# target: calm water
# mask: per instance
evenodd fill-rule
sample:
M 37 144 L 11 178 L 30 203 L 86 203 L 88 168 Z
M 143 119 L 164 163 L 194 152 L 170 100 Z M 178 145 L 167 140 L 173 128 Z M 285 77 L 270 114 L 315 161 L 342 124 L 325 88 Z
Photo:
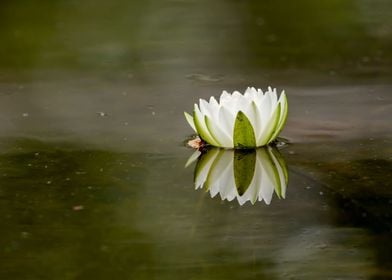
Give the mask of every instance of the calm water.
M 392 6 L 389 0 L 313 1 L 190 1 L 53 1 L 5 0 L 0 3 L 0 279 L 392 279 L 392 192 L 391 187 L 392 45 Z M 290 104 L 288 125 L 281 135 L 291 142 L 279 150 L 279 158 L 287 168 L 288 184 L 278 189 L 266 188 L 262 201 L 241 203 L 225 200 L 224 191 L 213 193 L 215 188 L 195 190 L 196 164 L 184 167 L 193 150 L 184 147 L 183 142 L 192 132 L 183 117 L 183 111 L 189 111 L 198 99 L 220 94 L 221 90 L 242 90 L 251 85 L 264 88 L 270 85 L 286 90 Z M 260 166 L 267 169 L 274 165 L 263 159 Z

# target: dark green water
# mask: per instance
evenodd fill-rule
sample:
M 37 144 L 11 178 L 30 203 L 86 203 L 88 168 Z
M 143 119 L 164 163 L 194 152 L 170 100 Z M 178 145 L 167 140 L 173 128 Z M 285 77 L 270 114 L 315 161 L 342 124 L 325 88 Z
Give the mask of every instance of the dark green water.
M 313 1 L 147 1 L 15 1 L 3 0 L 0 8 L 0 279 L 392 279 L 391 117 L 392 113 L 392 6 L 389 0 Z M 287 164 L 289 180 L 284 199 L 274 193 L 270 205 L 260 202 L 243 204 L 210 196 L 210 192 L 193 187 L 194 165 L 183 168 L 193 150 L 184 147 L 183 142 L 192 132 L 183 117 L 183 111 L 189 111 L 198 99 L 220 94 L 222 90 L 242 90 L 251 85 L 264 88 L 270 85 L 286 90 L 289 100 L 289 120 L 282 134 L 291 143 L 279 151 Z

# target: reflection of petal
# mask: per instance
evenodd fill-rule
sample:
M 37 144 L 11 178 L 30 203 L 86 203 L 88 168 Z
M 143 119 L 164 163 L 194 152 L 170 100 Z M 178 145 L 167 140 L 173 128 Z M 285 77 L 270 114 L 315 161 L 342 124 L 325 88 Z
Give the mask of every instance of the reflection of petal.
M 185 167 L 187 167 L 192 164 L 192 163 L 198 159 L 201 154 L 202 153 L 198 150 L 196 150 L 188 159 L 185 165 Z
M 205 183 L 209 174 L 211 165 L 213 164 L 214 160 L 217 155 L 219 151 L 219 149 L 213 149 L 206 153 L 204 154 L 200 157 L 195 169 L 195 185 L 196 189 L 202 187 Z
M 257 201 L 263 200 L 268 205 L 270 205 L 274 191 L 279 198 L 285 198 L 286 191 L 288 180 L 287 168 L 283 158 L 276 148 L 268 147 L 258 149 L 245 151 L 231 150 L 226 150 L 214 148 L 201 155 L 198 160 L 195 171 L 195 185 L 196 189 L 204 187 L 210 194 L 212 198 L 219 194 L 221 199 L 231 201 L 236 198 L 240 206 L 249 201 L 253 204 Z
M 235 187 L 234 189 L 235 193 L 233 194 L 234 179 L 232 170 L 233 170 L 233 151 L 226 151 L 222 150 L 222 155 L 219 161 L 216 165 L 214 169 L 214 174 L 218 179 L 215 187 L 216 189 L 215 194 L 210 196 L 214 197 L 219 192 L 222 200 L 226 199 L 231 200 L 237 195 Z
M 274 184 L 272 180 L 271 179 L 271 163 L 270 159 L 268 155 L 267 149 L 263 148 L 264 149 L 258 149 L 257 152 L 258 155 L 257 158 L 258 159 L 257 164 L 258 164 L 256 168 L 260 171 L 261 175 L 261 179 L 258 198 L 259 198 L 259 201 L 264 200 L 266 204 L 270 204 L 274 190 Z

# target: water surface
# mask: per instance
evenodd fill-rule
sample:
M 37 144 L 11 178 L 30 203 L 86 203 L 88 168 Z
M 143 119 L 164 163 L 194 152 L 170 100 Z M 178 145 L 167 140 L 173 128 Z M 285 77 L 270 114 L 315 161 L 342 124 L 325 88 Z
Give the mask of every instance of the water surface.
M 219 1 L 212 3 L 205 1 L 83 1 L 3 1 L 0 10 L 0 37 L 0 206 L 0 279 L 387 279 L 392 278 L 391 202 L 391 110 L 392 26 L 389 1 L 297 1 L 296 4 L 264 1 Z M 269 206 L 263 201 L 240 206 L 237 201 L 224 201 L 203 189 L 194 190 L 194 165 L 183 168 L 192 151 L 182 144 L 192 132 L 183 117 L 183 111 L 190 111 L 198 99 L 220 94 L 222 90 L 244 90 L 247 86 L 266 87 L 270 85 L 286 90 L 290 103 L 289 121 L 282 135 L 291 142 L 279 151 L 288 166 L 288 183 L 285 199 L 274 195 Z

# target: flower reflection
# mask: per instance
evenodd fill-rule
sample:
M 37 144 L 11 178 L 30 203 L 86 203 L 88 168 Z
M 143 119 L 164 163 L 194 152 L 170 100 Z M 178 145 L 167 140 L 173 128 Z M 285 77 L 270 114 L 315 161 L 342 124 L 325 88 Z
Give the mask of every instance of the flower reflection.
M 285 198 L 286 191 L 288 180 L 288 174 L 286 165 L 284 160 L 277 149 L 269 146 L 253 150 L 226 150 L 217 148 L 213 148 L 204 153 L 196 152 L 189 158 L 187 165 L 198 159 L 195 169 L 195 188 L 198 189 L 204 188 L 209 191 L 212 198 L 219 194 L 222 200 L 226 200 L 231 201 L 237 198 L 239 204 L 243 205 L 246 201 L 250 201 L 253 205 L 256 201 L 264 201 L 266 204 L 270 204 L 274 191 L 279 198 Z

